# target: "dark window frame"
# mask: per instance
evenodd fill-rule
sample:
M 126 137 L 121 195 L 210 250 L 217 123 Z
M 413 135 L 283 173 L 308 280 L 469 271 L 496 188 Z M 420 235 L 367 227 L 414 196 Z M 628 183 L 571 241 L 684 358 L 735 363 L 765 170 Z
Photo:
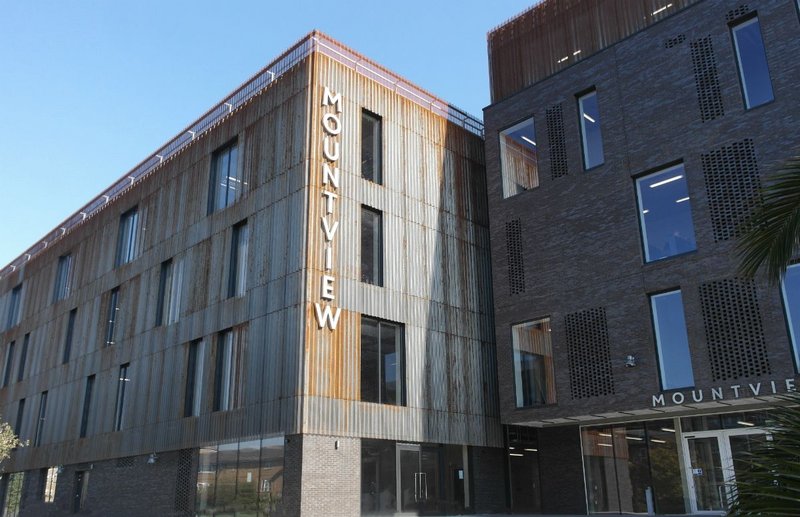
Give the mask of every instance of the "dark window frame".
M 228 298 L 243 296 L 247 290 L 247 271 L 249 255 L 249 228 L 247 219 L 236 224 L 232 227 L 231 242 L 231 246 L 229 256 L 229 264 L 227 294 Z
M 118 267 L 131 262 L 136 259 L 138 253 L 139 215 L 139 208 L 137 204 L 120 215 L 114 266 Z
M 361 327 L 359 342 L 359 347 L 361 351 L 360 376 L 361 391 L 360 396 L 360 401 L 387 405 L 406 406 L 407 402 L 406 395 L 407 388 L 406 369 L 406 359 L 405 326 L 400 323 L 362 314 L 360 319 Z M 382 325 L 393 326 L 396 332 L 395 345 L 397 356 L 396 360 L 400 364 L 397 368 L 396 378 L 400 385 L 395 391 L 396 399 L 395 403 L 384 401 L 383 386 L 385 382 L 385 371 L 381 347 L 382 342 L 381 329 Z M 377 338 L 379 365 L 367 365 L 365 370 L 365 355 L 363 351 L 364 320 L 371 321 L 377 323 L 378 333 Z M 377 400 L 369 400 L 364 398 L 364 371 L 377 371 Z
M 692 347 L 688 335 L 689 330 L 686 318 L 686 309 L 683 300 L 683 289 L 680 287 L 672 287 L 647 293 L 650 316 L 650 321 L 652 332 L 654 349 L 659 381 L 659 388 L 663 391 L 676 391 L 690 389 L 694 388 L 697 381 L 694 375 L 694 367 L 691 356 Z M 660 341 L 659 331 L 659 327 L 656 320 L 656 308 L 654 304 L 655 297 L 677 293 L 681 296 L 681 306 L 683 311 L 684 327 L 686 334 L 686 341 L 693 383 L 688 386 L 665 387 L 665 367 L 664 360 L 662 356 L 662 345 Z
M 753 11 L 732 21 L 728 24 L 734 56 L 736 63 L 737 71 L 742 99 L 745 111 L 748 111 L 774 102 L 775 98 L 774 88 L 772 84 L 772 78 L 766 53 L 766 45 L 764 41 L 760 20 L 757 11 Z M 742 65 L 739 41 L 737 37 L 736 29 L 753 23 L 758 24 L 758 29 L 761 45 L 764 51 L 764 64 L 766 68 L 770 89 L 771 99 L 765 101 L 755 105 L 751 105 L 746 84 L 745 71 Z
M 53 293 L 53 303 L 60 301 L 69 297 L 71 293 L 74 262 L 73 257 L 71 253 L 67 253 L 58 257 Z
M 118 375 L 116 399 L 114 417 L 113 431 L 121 431 L 124 423 L 124 415 L 126 395 L 126 385 L 130 380 L 127 374 L 131 363 L 125 363 L 119 366 Z
M 223 210 L 235 204 L 244 194 L 244 187 L 246 183 L 243 178 L 238 177 L 240 171 L 244 177 L 243 168 L 239 168 L 239 146 L 238 137 L 235 137 L 219 147 L 212 153 L 209 177 L 209 185 L 207 205 L 207 215 Z M 221 180 L 220 171 L 220 164 L 223 156 L 227 156 L 227 171 L 225 171 L 225 198 L 223 206 L 217 206 L 217 187 Z M 240 194 L 236 194 L 236 188 L 231 185 L 231 178 L 239 182 Z M 233 161 L 233 173 L 235 174 L 231 177 L 231 162 Z M 230 159 L 234 154 L 234 160 Z M 231 191 L 235 192 L 231 195 Z
M 104 347 L 108 347 L 116 344 L 115 338 L 119 308 L 119 296 L 120 288 L 118 285 L 109 292 L 108 304 L 106 314 L 107 314 Z
M 7 330 L 19 324 L 21 317 L 21 313 L 22 289 L 23 283 L 21 282 L 11 289 L 5 330 Z
M 187 355 L 186 381 L 185 383 L 184 400 L 183 417 L 199 416 L 201 408 L 200 405 L 201 400 L 196 395 L 198 384 L 202 384 L 202 369 L 198 369 L 198 366 L 203 364 L 203 357 L 200 356 L 203 352 L 203 339 L 198 339 L 188 344 Z M 195 406 L 198 406 L 198 411 L 195 411 Z
M 384 181 L 383 174 L 383 118 L 379 115 L 362 107 L 360 122 L 360 175 L 361 177 L 378 185 L 383 185 Z M 364 131 L 365 131 L 365 119 L 372 120 L 374 131 L 371 138 L 372 170 L 367 171 L 365 167 L 365 153 L 367 150 Z
M 91 405 L 96 377 L 94 374 L 86 377 L 83 406 L 82 410 L 79 437 L 83 438 L 87 436 L 88 427 L 91 410 Z
M 168 308 L 167 297 L 168 296 L 167 287 L 168 282 L 171 283 L 171 278 L 174 273 L 173 263 L 173 259 L 171 258 L 161 263 L 159 275 L 159 279 L 158 294 L 156 310 L 156 316 L 155 327 L 162 326 L 165 320 L 164 316 L 165 308 Z
M 26 364 L 29 345 L 30 337 L 30 333 L 26 333 L 24 336 L 23 341 L 18 367 L 17 382 L 21 382 L 24 378 Z
M 384 249 L 385 245 L 384 238 L 384 233 L 383 212 L 366 205 L 361 205 L 360 222 L 360 272 L 361 282 L 381 287 L 384 286 Z M 364 252 L 365 248 L 365 238 L 368 237 L 365 233 L 365 213 L 369 213 L 377 219 L 377 238 L 374 231 L 371 235 L 373 241 L 378 240 L 378 245 L 374 246 L 372 260 L 372 275 L 368 278 L 365 274 L 365 265 L 366 257 Z
M 44 423 L 46 419 L 47 400 L 48 396 L 48 391 L 43 391 L 40 395 L 39 407 L 33 443 L 34 448 L 40 446 L 42 441 L 42 437 L 44 432 Z
M 8 387 L 10 383 L 12 376 L 13 369 L 14 355 L 16 345 L 16 341 L 11 341 L 8 346 L 6 350 L 5 361 L 3 373 L 3 377 L 2 388 Z
M 584 171 L 590 171 L 600 167 L 606 163 L 605 156 L 605 143 L 603 137 L 602 126 L 600 118 L 592 123 L 597 123 L 600 143 L 600 150 L 602 157 L 601 162 L 591 165 L 588 164 L 589 150 L 586 127 L 584 122 L 585 112 L 583 105 L 583 99 L 594 96 L 596 100 L 598 113 L 600 111 L 599 104 L 599 94 L 595 85 L 578 93 L 575 96 L 578 113 L 578 122 L 581 145 L 581 150 L 582 162 Z
M 65 334 L 63 354 L 62 357 L 62 364 L 66 364 L 70 361 L 71 352 L 74 336 L 75 321 L 77 316 L 77 307 L 71 310 L 68 315 L 67 326 Z

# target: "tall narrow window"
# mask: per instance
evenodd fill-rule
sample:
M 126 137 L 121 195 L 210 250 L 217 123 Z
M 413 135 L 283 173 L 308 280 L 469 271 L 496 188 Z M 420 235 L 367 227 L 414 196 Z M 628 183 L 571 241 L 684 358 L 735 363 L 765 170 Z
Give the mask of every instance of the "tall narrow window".
M 170 259 L 161 264 L 157 305 L 156 310 L 156 326 L 175 323 L 178 319 L 180 311 L 180 301 L 182 289 L 182 272 L 183 260 L 174 261 Z
M 201 407 L 204 365 L 204 345 L 202 340 L 198 340 L 190 343 L 188 350 L 186 380 L 184 404 L 184 417 L 199 415 Z
M 245 221 L 234 226 L 232 236 L 230 258 L 230 264 L 228 288 L 228 296 L 231 297 L 244 295 L 247 283 L 247 267 L 249 239 L 249 234 L 247 222 Z
M 13 363 L 15 348 L 15 343 L 13 340 L 9 345 L 6 351 L 5 364 L 3 376 L 3 382 L 2 387 L 7 387 L 9 384 L 11 379 L 13 367 Z
M 86 380 L 83 405 L 80 428 L 80 438 L 86 437 L 87 433 L 91 410 L 93 390 L 95 379 L 95 375 L 89 375 Z
M 361 322 L 361 401 L 397 405 L 405 405 L 404 364 L 404 346 L 403 327 L 398 324 L 363 316 Z
M 19 401 L 17 414 L 16 417 L 14 429 L 14 433 L 21 439 L 21 434 L 24 415 L 25 405 L 26 399 L 24 398 Z
M 22 381 L 24 377 L 27 358 L 29 344 L 30 338 L 30 333 L 26 333 L 24 337 L 21 351 L 20 356 L 17 378 L 17 382 Z
M 58 467 L 51 467 L 42 470 L 45 470 L 44 477 L 44 487 L 42 500 L 46 503 L 53 503 L 55 498 L 58 474 Z
M 242 385 L 245 335 L 245 328 L 239 328 L 223 331 L 218 334 L 216 352 L 213 411 L 226 411 L 240 406 L 242 402 Z
M 6 329 L 16 326 L 20 322 L 21 309 L 22 287 L 22 283 L 13 288 L 10 294 L 6 324 Z
M 40 446 L 42 441 L 42 437 L 44 430 L 44 426 L 46 414 L 47 400 L 48 391 L 43 391 L 40 396 L 40 401 L 33 443 L 33 446 Z
M 524 407 L 556 403 L 555 381 L 551 337 L 550 318 L 546 318 L 512 326 L 512 337 L 514 356 L 514 367 L 516 402 L 517 407 Z
M 236 140 L 219 149 L 212 156 L 208 209 L 209 214 L 231 205 L 242 196 L 243 189 L 246 185 L 240 176 L 238 165 L 238 146 Z
M 126 389 L 127 384 L 130 380 L 128 376 L 129 363 L 126 363 L 120 366 L 117 387 L 114 422 L 114 431 L 120 431 L 123 426 L 124 413 Z
M 134 207 L 121 215 L 120 220 L 117 246 L 115 262 L 115 266 L 119 266 L 127 263 L 136 258 L 138 251 L 138 208 Z
M 534 119 L 530 118 L 500 132 L 500 151 L 503 186 L 503 197 L 506 198 L 539 186 L 538 167 L 538 150 L 535 132 Z
M 362 109 L 361 125 L 361 174 L 363 178 L 378 184 L 382 184 L 382 155 L 381 118 L 377 115 Z
M 694 386 L 694 380 L 682 299 L 681 291 L 678 290 L 650 296 L 654 328 L 658 353 L 662 389 L 666 390 L 690 387 Z
M 77 314 L 77 308 L 70 310 L 68 317 L 65 336 L 63 353 L 62 358 L 62 364 L 66 364 L 70 359 L 72 344 L 74 333 L 75 322 Z
M 68 297 L 71 291 L 72 273 L 72 255 L 67 254 L 62 256 L 58 259 L 56 275 L 54 286 L 53 301 L 56 302 L 65 298 Z
M 793 264 L 788 267 L 782 281 L 782 290 L 785 314 L 788 324 L 789 333 L 793 351 L 796 371 L 800 371 L 800 264 Z
M 689 193 L 683 163 L 675 166 L 638 178 L 636 182 L 644 252 L 646 262 L 652 261 L 696 250 L 695 237 Z
M 742 90 L 746 108 L 753 108 L 772 101 L 774 97 L 766 56 L 765 48 L 761 33 L 758 17 L 753 17 L 730 27 L 735 48 Z
M 383 243 L 382 216 L 381 212 L 362 205 L 361 210 L 361 280 L 366 283 L 383 286 Z
M 587 170 L 600 165 L 604 163 L 604 153 L 600 122 L 600 118 L 597 91 L 592 91 L 578 98 L 584 164 L 584 168 Z
M 108 301 L 105 338 L 105 346 L 110 346 L 115 344 L 115 340 L 117 321 L 119 310 L 119 286 L 110 291 Z

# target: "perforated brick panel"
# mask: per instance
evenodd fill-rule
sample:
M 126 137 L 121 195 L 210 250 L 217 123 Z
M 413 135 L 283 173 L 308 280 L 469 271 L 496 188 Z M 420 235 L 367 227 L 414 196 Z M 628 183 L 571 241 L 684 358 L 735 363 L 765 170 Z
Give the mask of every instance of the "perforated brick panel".
M 126 468 L 133 467 L 134 463 L 135 457 L 131 456 L 127 457 L 123 457 L 117 458 L 116 463 L 117 468 Z
M 615 390 L 611 361 L 606 314 L 604 307 L 600 307 L 566 315 L 565 321 L 571 390 L 572 399 L 586 398 L 614 394 Z
M 730 23 L 731 22 L 745 15 L 751 11 L 751 10 L 747 4 L 743 4 L 735 9 L 728 11 L 726 15 L 726 22 Z
M 733 278 L 703 284 L 699 288 L 709 359 L 714 382 L 756 376 L 767 375 L 772 373 L 767 352 L 755 286 L 752 280 Z
M 713 120 L 724 115 L 724 111 L 715 55 L 711 35 L 691 41 L 691 55 L 701 118 L 702 122 Z
M 550 153 L 551 178 L 554 179 L 568 174 L 567 156 L 562 104 L 558 104 L 552 106 L 546 110 L 546 119 L 548 142 Z
M 519 294 L 525 292 L 525 287 L 524 264 L 522 250 L 521 221 L 518 218 L 506 223 L 507 254 L 508 266 L 509 285 L 510 295 Z
M 667 39 L 664 44 L 664 47 L 668 49 L 672 48 L 684 42 L 686 38 L 684 34 L 680 34 L 675 37 Z
M 193 449 L 184 449 L 179 451 L 178 458 L 178 464 L 176 474 L 175 507 L 175 511 L 191 515 L 193 508 L 193 486 L 194 482 L 193 477 Z
M 723 241 L 739 237 L 747 228 L 746 222 L 760 201 L 760 179 L 753 141 L 748 139 L 723 147 L 701 156 L 710 213 L 715 241 Z

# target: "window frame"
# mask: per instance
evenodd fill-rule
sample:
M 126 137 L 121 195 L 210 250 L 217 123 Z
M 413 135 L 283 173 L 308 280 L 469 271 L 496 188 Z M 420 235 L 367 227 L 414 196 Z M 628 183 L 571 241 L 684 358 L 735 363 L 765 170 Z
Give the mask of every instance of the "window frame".
M 384 185 L 383 168 L 383 117 L 365 108 L 362 107 L 360 121 L 360 174 L 361 178 L 379 185 Z M 364 164 L 365 146 L 364 123 L 365 119 L 369 119 L 373 121 L 375 130 L 372 137 L 372 150 L 373 156 L 372 161 L 373 165 L 371 173 L 371 177 L 366 177 Z
M 120 366 L 118 372 L 117 387 L 113 430 L 114 432 L 121 431 L 124 424 L 124 419 L 126 395 L 126 385 L 130 380 L 128 372 L 129 371 L 130 363 L 125 363 Z
M 64 345 L 62 356 L 62 364 L 67 364 L 70 359 L 74 335 L 75 323 L 77 316 L 77 307 L 74 308 L 68 313 L 67 326 L 65 334 Z
M 247 219 L 236 224 L 232 227 L 231 240 L 231 246 L 229 256 L 229 269 L 228 274 L 227 297 L 231 298 L 243 296 L 247 291 L 247 278 L 249 255 L 249 228 Z
M 734 54 L 736 62 L 741 94 L 745 110 L 748 111 L 769 104 L 775 100 L 775 94 L 770 71 L 766 51 L 766 46 L 764 40 L 760 22 L 757 12 L 754 11 L 729 23 L 730 36 L 732 41 Z M 763 58 L 770 90 L 770 94 L 771 98 L 755 105 L 751 103 L 750 96 L 748 92 L 747 81 L 745 74 L 745 69 L 742 62 L 742 53 L 740 50 L 740 43 L 737 35 L 737 31 L 742 28 L 753 24 L 757 24 L 760 43 L 763 51 Z
M 96 380 L 96 375 L 93 374 L 86 377 L 83 405 L 81 415 L 81 420 L 79 434 L 79 438 L 83 438 L 87 437 L 90 416 L 91 412 L 91 407 L 94 389 L 94 385 Z
M 582 150 L 582 162 L 584 171 L 589 171 L 598 168 L 605 164 L 605 150 L 601 120 L 599 114 L 600 110 L 599 105 L 599 97 L 596 86 L 576 94 Z M 589 165 L 589 146 L 587 140 L 587 130 L 585 120 L 596 123 L 599 137 L 601 160 L 597 163 Z M 597 109 L 598 113 L 597 120 L 592 119 L 586 112 L 584 106 L 584 100 L 590 97 L 594 97 L 597 105 Z
M 362 204 L 360 212 L 360 278 L 361 282 L 380 287 L 384 287 L 384 235 L 383 212 L 369 206 Z M 373 274 L 371 278 L 366 278 L 364 273 L 365 257 L 364 249 L 365 237 L 365 212 L 370 214 L 377 219 L 377 232 L 373 231 L 371 234 L 373 243 L 373 247 L 372 266 Z M 378 241 L 377 246 L 374 240 Z
M 69 297 L 71 293 L 74 264 L 73 255 L 70 253 L 59 256 L 56 267 L 56 274 L 53 292 L 53 304 Z
M 209 186 L 207 206 L 207 215 L 210 215 L 217 211 L 221 211 L 231 206 L 244 196 L 244 187 L 248 185 L 243 176 L 243 167 L 241 167 L 239 140 L 237 136 L 220 146 L 212 153 L 209 176 Z M 227 173 L 225 176 L 225 191 L 224 202 L 218 207 L 218 188 L 221 180 L 219 167 L 223 156 L 227 156 Z M 238 181 L 239 185 L 238 194 L 236 188 L 231 185 L 231 179 Z M 234 161 L 233 166 L 233 171 L 235 175 L 231 177 L 231 162 Z M 230 191 L 234 191 L 234 195 L 230 196 Z M 234 159 L 230 160 L 233 154 Z
M 555 359 L 553 351 L 552 336 L 552 319 L 549 315 L 524 321 L 510 325 L 511 333 L 512 366 L 514 374 L 514 400 L 516 409 L 524 409 L 550 406 L 558 404 L 558 397 L 556 384 L 555 367 Z M 524 404 L 525 396 L 522 392 L 523 386 L 518 385 L 518 382 L 522 382 L 522 377 L 521 362 L 518 362 L 518 353 L 523 351 L 517 347 L 517 338 L 515 334 L 515 329 L 542 324 L 547 326 L 546 332 L 549 337 L 547 345 L 549 345 L 549 363 L 544 359 L 544 384 L 552 384 L 552 392 L 549 391 L 544 394 L 543 401 L 538 403 Z M 537 355 L 543 358 L 548 358 L 543 354 L 535 354 L 531 352 L 530 355 Z M 522 401 L 520 401 L 520 395 L 522 395 Z
M 9 387 L 12 376 L 15 350 L 16 345 L 16 341 L 12 340 L 9 344 L 6 350 L 2 384 L 2 388 Z
M 696 381 L 694 374 L 694 367 L 691 354 L 692 350 L 688 335 L 688 326 L 686 322 L 686 310 L 683 302 L 682 289 L 678 287 L 650 293 L 648 293 L 648 299 L 650 307 L 650 313 L 652 333 L 653 337 L 659 374 L 659 386 L 662 391 L 673 391 L 694 388 Z M 692 384 L 684 386 L 666 386 L 666 363 L 663 351 L 665 346 L 674 348 L 673 344 L 662 343 L 662 339 L 655 300 L 657 298 L 677 294 L 680 296 L 681 314 L 685 340 L 685 348 L 686 358 L 688 358 L 689 368 L 691 374 Z
M 500 167 L 503 199 L 507 199 L 531 190 L 539 189 L 541 185 L 539 174 L 539 153 L 538 138 L 536 135 L 536 128 L 535 115 L 531 115 L 508 126 L 498 131 L 498 150 L 500 158 Z M 534 138 L 533 141 L 525 137 L 521 137 L 534 146 L 533 153 L 534 171 L 531 183 L 536 183 L 530 187 L 524 187 L 511 181 L 507 174 L 508 166 L 505 162 L 506 153 L 505 148 L 507 144 L 504 144 L 505 134 L 518 130 L 524 126 L 529 121 L 531 125 Z M 514 183 L 518 187 L 518 192 L 510 193 L 507 187 L 510 183 Z
M 18 365 L 17 382 L 21 382 L 24 378 L 25 368 L 26 364 L 30 338 L 30 333 L 26 333 L 23 338 L 22 348 L 20 352 L 20 357 Z
M 47 389 L 40 394 L 39 409 L 37 416 L 37 422 L 32 446 L 36 447 L 40 446 L 42 442 L 42 437 L 44 433 L 44 423 L 46 419 L 46 414 L 48 393 Z
M 23 282 L 21 282 L 10 290 L 10 294 L 5 330 L 8 330 L 18 325 L 21 321 L 22 305 L 22 294 Z
M 185 385 L 184 398 L 183 417 L 199 416 L 202 409 L 202 397 L 203 377 L 205 358 L 205 344 L 203 339 L 198 339 L 188 343 L 187 356 L 186 379 Z
M 229 411 L 241 407 L 243 400 L 244 358 L 244 351 L 246 336 L 246 331 L 244 327 L 233 327 L 217 333 L 215 353 L 213 411 Z
M 361 358 L 359 374 L 359 398 L 361 402 L 395 406 L 407 406 L 406 356 L 405 333 L 405 324 L 362 314 L 360 320 L 359 346 Z M 371 365 L 372 370 L 366 371 L 377 371 L 377 400 L 368 400 L 364 398 L 364 389 L 365 355 L 363 351 L 364 323 L 365 319 L 377 323 L 378 333 L 377 337 L 379 365 Z M 383 390 L 385 382 L 384 362 L 381 350 L 382 345 L 381 330 L 381 325 L 389 325 L 395 327 L 395 348 L 399 365 L 396 375 L 399 386 L 395 390 L 395 403 L 384 401 Z
M 115 340 L 117 329 L 118 312 L 120 311 L 119 302 L 120 285 L 110 290 L 109 294 L 108 303 L 106 311 L 106 323 L 104 348 L 117 344 Z
M 135 260 L 138 256 L 139 240 L 139 208 L 137 204 L 120 215 L 114 267 L 119 267 Z

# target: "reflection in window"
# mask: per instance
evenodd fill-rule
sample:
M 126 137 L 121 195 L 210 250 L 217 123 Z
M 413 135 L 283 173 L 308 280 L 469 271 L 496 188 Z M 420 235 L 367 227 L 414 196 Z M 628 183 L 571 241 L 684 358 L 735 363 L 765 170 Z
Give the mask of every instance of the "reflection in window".
M 46 469 L 43 496 L 43 502 L 48 503 L 52 503 L 54 502 L 57 484 L 58 474 L 58 467 L 51 467 Z
M 361 208 L 361 278 L 362 282 L 380 286 L 383 286 L 383 247 L 382 212 L 363 206 Z
M 138 251 L 138 209 L 134 207 L 121 215 L 120 218 L 119 230 L 115 262 L 115 266 L 119 266 L 127 263 L 136 258 Z
M 500 145 L 501 165 L 503 184 L 503 197 L 506 198 L 539 186 L 537 148 L 537 143 L 535 134 L 534 119 L 531 118 L 502 131 L 500 135 Z
M 758 17 L 754 17 L 731 27 L 735 48 L 742 89 L 746 108 L 753 108 L 769 102 L 774 99 L 763 39 L 761 33 Z
M 8 329 L 18 324 L 20 320 L 21 311 L 22 285 L 21 283 L 13 288 L 10 294 L 7 316 L 5 329 Z
M 403 329 L 401 325 L 389 322 L 362 316 L 361 323 L 361 401 L 400 405 L 404 405 L 404 356 Z
M 244 188 L 247 185 L 240 176 L 238 164 L 238 146 L 236 140 L 234 142 L 216 151 L 212 156 L 210 179 L 208 209 L 209 214 L 231 205 L 242 196 Z
M 381 127 L 381 117 L 362 109 L 361 128 L 361 174 L 363 178 L 378 184 L 382 184 Z
M 192 416 L 196 416 L 200 415 L 202 395 L 204 364 L 205 359 L 204 350 L 204 344 L 202 340 L 197 340 L 189 344 L 187 363 L 187 373 L 185 390 L 184 411 L 184 417 Z
M 667 390 L 694 386 L 694 380 L 682 299 L 681 290 L 669 292 L 650 296 L 654 328 L 658 353 L 662 389 Z
M 514 366 L 516 401 L 517 407 L 523 407 L 556 403 L 556 397 L 551 338 L 550 319 L 547 318 L 512 326 L 512 336 L 514 355 Z
M 604 156 L 603 143 L 600 124 L 600 118 L 597 94 L 595 90 L 578 98 L 580 117 L 580 124 L 583 148 L 584 168 L 587 170 L 600 165 L 604 162 Z
M 56 277 L 54 287 L 53 301 L 55 302 L 63 299 L 69 296 L 71 290 L 72 272 L 72 255 L 68 254 L 58 258 Z
M 182 287 L 183 261 L 181 260 L 174 261 L 170 259 L 162 263 L 160 272 L 159 285 L 156 313 L 156 326 L 164 324 L 168 325 L 176 322 L 179 316 Z
M 2 515 L 8 517 L 17 516 L 22 508 L 21 504 L 23 488 L 24 472 L 17 472 L 3 475 L 2 483 L 3 485 L 5 498 L 3 502 Z
M 793 349 L 793 355 L 795 362 L 795 368 L 800 371 L 800 264 L 795 264 L 788 267 L 784 276 L 782 283 L 782 289 L 784 304 L 785 314 L 788 324 L 790 338 Z
M 218 333 L 216 353 L 213 411 L 227 411 L 241 406 L 243 394 L 244 350 L 246 335 L 246 328 L 240 327 Z
M 387 514 L 394 515 L 397 509 L 396 494 L 397 496 L 396 450 L 395 441 L 381 440 L 361 439 L 361 515 Z
M 695 237 L 690 200 L 683 163 L 675 166 L 644 176 L 636 180 L 640 220 L 646 262 L 652 261 L 696 250 Z

